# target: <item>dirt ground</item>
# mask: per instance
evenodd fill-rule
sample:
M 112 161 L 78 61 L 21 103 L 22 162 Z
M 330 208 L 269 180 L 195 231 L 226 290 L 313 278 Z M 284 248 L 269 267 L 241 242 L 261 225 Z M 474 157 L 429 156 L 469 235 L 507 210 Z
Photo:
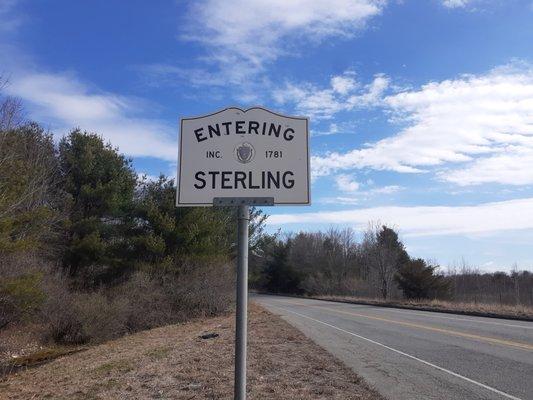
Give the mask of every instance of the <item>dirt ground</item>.
M 39 325 L 34 324 L 22 327 L 16 326 L 9 326 L 0 330 L 0 363 L 13 357 L 30 354 L 41 349 L 41 341 L 42 331 Z
M 233 371 L 234 321 L 233 315 L 230 315 L 150 330 L 109 342 L 72 355 L 60 358 L 46 365 L 13 374 L 0 383 L 0 399 L 211 399 L 231 399 L 233 395 Z M 284 321 L 252 303 L 250 308 L 249 343 L 248 395 L 250 399 L 383 399 L 370 388 L 353 372 Z M 219 337 L 204 339 L 198 337 L 205 333 L 217 333 Z

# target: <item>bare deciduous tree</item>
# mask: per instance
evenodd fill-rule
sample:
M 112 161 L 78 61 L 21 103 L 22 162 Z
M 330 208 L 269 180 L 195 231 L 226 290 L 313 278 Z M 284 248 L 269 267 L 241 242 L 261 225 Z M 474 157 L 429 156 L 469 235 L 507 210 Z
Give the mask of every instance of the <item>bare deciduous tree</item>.
M 57 222 L 60 197 L 58 186 L 59 172 L 53 141 L 40 127 L 34 124 L 29 124 L 13 129 L 0 131 L 0 222 L 0 250 L 7 250 L 37 245 L 43 237 L 52 232 L 54 227 Z
M 20 126 L 23 124 L 24 118 L 23 106 L 21 100 L 17 98 L 9 96 L 3 96 L 3 90 L 8 84 L 8 80 L 0 76 L 0 132 L 6 131 Z M 0 138 L 0 147 L 1 145 L 2 138 Z
M 394 277 L 402 263 L 408 260 L 408 256 L 403 247 L 403 244 L 399 241 L 397 233 L 393 229 L 383 226 L 378 223 L 370 223 L 368 228 L 364 235 L 363 244 L 363 252 L 368 270 L 370 280 L 378 289 L 380 294 L 383 299 L 389 298 L 393 284 Z
M 297 266 L 297 270 L 305 274 L 305 279 L 302 283 L 302 289 L 315 294 L 336 294 L 355 295 L 357 284 L 360 278 L 359 249 L 353 230 L 348 228 L 344 229 L 331 228 L 326 232 L 300 233 L 291 238 L 291 246 L 289 259 L 291 265 Z

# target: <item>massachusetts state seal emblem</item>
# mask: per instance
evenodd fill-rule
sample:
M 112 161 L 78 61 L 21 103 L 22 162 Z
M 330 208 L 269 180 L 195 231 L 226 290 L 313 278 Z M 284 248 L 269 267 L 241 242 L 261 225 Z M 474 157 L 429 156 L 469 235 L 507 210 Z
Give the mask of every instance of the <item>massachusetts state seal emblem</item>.
M 255 155 L 255 150 L 251 144 L 246 142 L 239 144 L 235 147 L 235 156 L 238 161 L 243 164 L 248 163 L 253 160 L 253 159 Z

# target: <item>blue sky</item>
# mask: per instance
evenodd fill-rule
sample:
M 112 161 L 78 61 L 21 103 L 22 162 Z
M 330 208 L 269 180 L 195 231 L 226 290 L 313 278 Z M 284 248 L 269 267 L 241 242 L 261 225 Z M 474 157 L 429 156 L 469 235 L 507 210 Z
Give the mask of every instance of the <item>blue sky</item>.
M 0 0 L 0 73 L 10 79 L 7 94 L 22 98 L 29 117 L 38 121 L 59 137 L 75 126 L 98 133 L 132 157 L 138 173 L 176 175 L 178 117 L 201 115 L 229 105 L 247 106 L 262 105 L 283 113 L 310 116 L 312 135 L 312 207 L 270 207 L 269 229 L 288 231 L 326 229 L 331 226 L 350 226 L 361 232 L 371 220 L 396 226 L 411 255 L 435 259 L 445 266 L 465 261 L 484 270 L 510 269 L 515 261 L 521 269 L 533 269 L 533 0 L 280 0 L 174 1 L 55 1 Z

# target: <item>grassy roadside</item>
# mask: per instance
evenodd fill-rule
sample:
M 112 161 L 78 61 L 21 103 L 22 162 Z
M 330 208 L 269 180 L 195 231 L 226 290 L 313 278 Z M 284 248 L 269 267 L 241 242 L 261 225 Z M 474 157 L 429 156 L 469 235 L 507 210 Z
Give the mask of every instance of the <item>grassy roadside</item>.
M 69 356 L 63 357 L 40 367 L 19 372 L 6 378 L 0 385 L 0 399 L 137 399 L 141 398 L 182 399 L 231 399 L 233 383 L 233 315 L 153 329 L 109 342 Z M 250 399 L 383 399 L 365 384 L 357 375 L 284 321 L 256 305 L 250 306 L 248 391 Z M 208 332 L 220 335 L 210 339 L 202 339 L 198 336 Z
M 347 303 L 399 308 L 424 311 L 435 311 L 440 312 L 466 315 L 508 319 L 529 321 L 533 321 L 533 307 L 521 305 L 506 305 L 475 303 L 458 303 L 439 300 L 421 300 L 417 301 L 413 300 L 391 300 L 373 299 L 344 296 L 304 296 L 311 299 L 324 300 Z

